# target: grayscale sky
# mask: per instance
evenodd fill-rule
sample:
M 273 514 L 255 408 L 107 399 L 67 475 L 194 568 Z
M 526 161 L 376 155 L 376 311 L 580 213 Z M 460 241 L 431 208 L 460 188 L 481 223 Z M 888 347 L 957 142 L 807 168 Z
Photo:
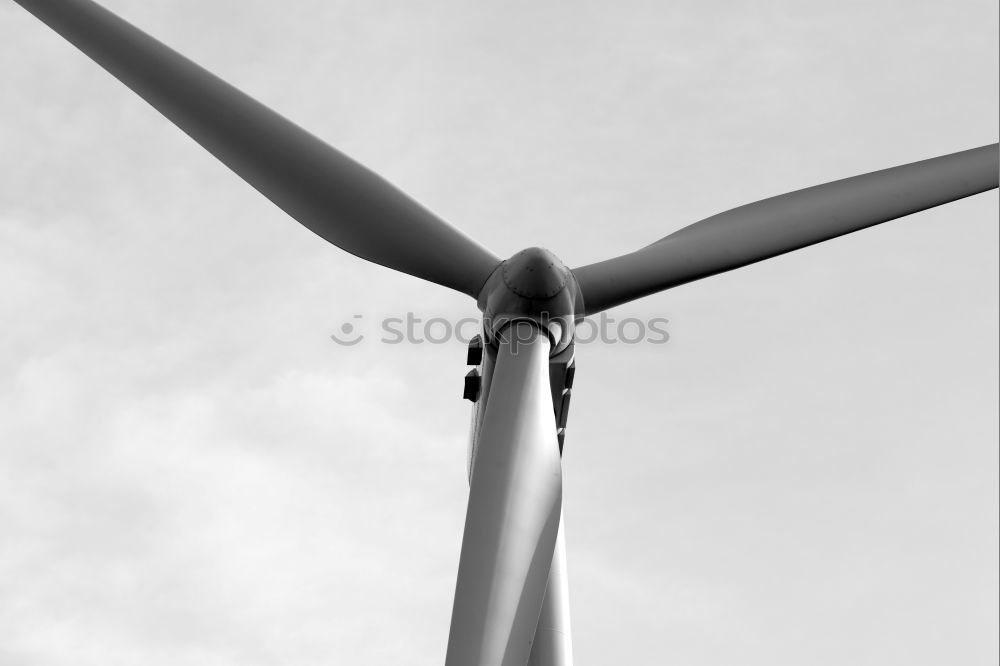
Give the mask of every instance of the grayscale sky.
M 6 666 L 430 665 L 443 663 L 467 495 L 465 453 L 470 407 L 460 399 L 465 353 L 461 344 L 380 345 L 377 321 L 385 316 L 476 316 L 468 298 L 350 257 L 289 219 L 96 66 L 13 3 L 0 4 L 0 620 L 0 662 Z M 997 663 L 998 196 L 995 191 L 618 308 L 611 316 L 669 318 L 667 345 L 582 345 L 565 458 L 564 501 L 577 664 L 968 665 Z M 114 10 L 374 169 L 502 257 L 538 244 L 575 266 L 629 251 L 715 212 L 792 189 L 994 142 L 999 132 L 996 0 L 829 2 L 391 2 L 184 0 L 106 1 Z M 353 320 L 368 337 L 354 347 L 339 347 L 327 336 Z

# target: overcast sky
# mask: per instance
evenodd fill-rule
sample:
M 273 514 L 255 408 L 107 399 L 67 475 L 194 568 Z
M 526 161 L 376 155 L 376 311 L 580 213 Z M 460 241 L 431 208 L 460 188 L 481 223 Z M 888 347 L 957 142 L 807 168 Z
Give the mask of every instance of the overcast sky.
M 465 451 L 470 407 L 460 399 L 465 358 L 461 344 L 379 345 L 377 323 L 384 316 L 476 316 L 469 298 L 348 256 L 289 219 L 99 68 L 11 2 L 0 5 L 0 589 L 0 663 L 6 665 L 433 665 L 443 663 L 466 503 Z M 669 318 L 667 345 L 582 345 L 564 460 L 564 500 L 577 664 L 995 664 L 997 660 L 998 197 L 995 191 L 621 307 L 610 315 Z M 551 248 L 571 267 L 627 252 L 718 211 L 797 188 L 994 142 L 999 132 L 996 0 L 829 2 L 420 2 L 107 0 L 106 5 L 380 173 L 502 257 L 532 244 Z M 367 337 L 354 347 L 338 347 L 328 336 L 350 321 Z

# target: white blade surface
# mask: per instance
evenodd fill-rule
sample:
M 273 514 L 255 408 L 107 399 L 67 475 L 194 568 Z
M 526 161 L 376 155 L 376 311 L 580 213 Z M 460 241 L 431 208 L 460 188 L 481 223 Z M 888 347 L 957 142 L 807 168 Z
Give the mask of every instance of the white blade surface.
M 446 662 L 446 666 L 524 666 L 528 660 L 543 601 L 560 523 L 561 497 L 561 468 L 548 374 L 549 340 L 531 323 L 515 323 L 507 330 L 513 334 L 500 345 L 473 470 Z
M 573 661 L 565 550 L 565 530 L 561 516 L 560 525 L 545 595 L 532 647 L 528 666 L 573 666 Z

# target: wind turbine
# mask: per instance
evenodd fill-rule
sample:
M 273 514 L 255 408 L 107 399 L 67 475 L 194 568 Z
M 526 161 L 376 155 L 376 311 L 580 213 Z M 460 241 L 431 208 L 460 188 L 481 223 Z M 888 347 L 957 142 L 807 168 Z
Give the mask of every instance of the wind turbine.
M 260 191 L 316 233 L 353 254 L 476 297 L 484 316 L 486 340 L 477 404 L 477 432 L 472 443 L 476 455 L 449 648 L 449 663 L 526 663 L 530 649 L 534 663 L 563 663 L 569 646 L 559 631 L 536 633 L 536 625 L 548 627 L 565 622 L 560 559 L 556 557 L 560 506 L 558 421 L 566 417 L 562 399 L 571 382 L 573 328 L 580 319 L 620 303 L 996 187 L 997 146 L 989 146 L 766 200 L 710 218 L 623 257 L 570 270 L 549 252 L 532 247 L 503 262 L 404 197 L 385 182 L 89 2 L 20 2 L 136 91 Z M 542 598 L 546 576 L 552 590 Z

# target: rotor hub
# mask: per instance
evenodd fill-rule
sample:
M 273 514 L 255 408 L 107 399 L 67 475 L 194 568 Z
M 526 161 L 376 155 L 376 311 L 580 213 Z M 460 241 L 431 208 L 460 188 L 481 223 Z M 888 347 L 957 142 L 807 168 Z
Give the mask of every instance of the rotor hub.
M 517 253 L 501 264 L 501 274 L 504 284 L 516 295 L 530 299 L 539 300 L 552 298 L 565 288 L 570 272 L 553 253 L 543 248 L 528 248 Z
M 516 321 L 531 321 L 547 332 L 552 342 L 552 354 L 560 352 L 572 341 L 576 321 L 582 318 L 582 298 L 576 281 L 572 273 L 555 254 L 544 248 L 532 247 L 520 251 L 501 263 L 489 278 L 479 294 L 478 304 L 484 315 L 484 329 L 491 342 L 504 327 Z

